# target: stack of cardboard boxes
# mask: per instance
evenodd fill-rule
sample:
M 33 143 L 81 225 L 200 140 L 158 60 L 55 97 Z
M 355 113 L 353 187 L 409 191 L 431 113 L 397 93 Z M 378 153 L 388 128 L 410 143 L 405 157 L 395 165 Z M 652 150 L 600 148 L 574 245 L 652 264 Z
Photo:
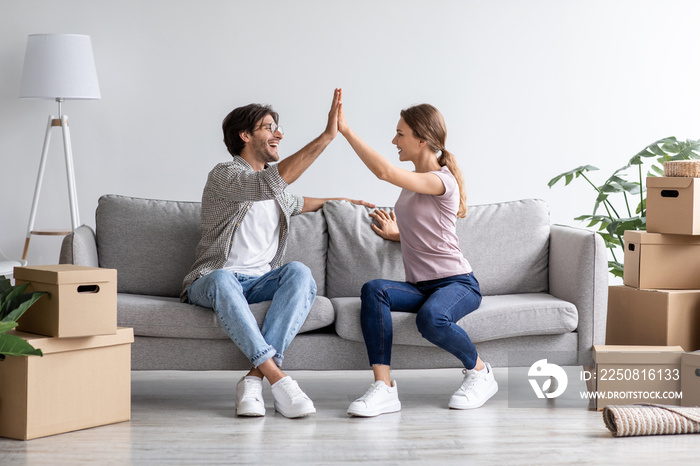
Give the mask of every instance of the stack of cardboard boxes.
M 43 356 L 7 356 L 0 363 L 0 436 L 24 440 L 129 420 L 131 415 L 131 344 L 133 340 L 133 329 L 116 327 L 116 270 L 68 265 L 49 266 L 16 267 L 14 273 L 16 284 L 29 283 L 28 291 L 46 291 L 50 294 L 41 298 L 20 319 L 15 333 L 43 351 Z
M 644 345 L 628 349 L 618 346 L 602 347 L 599 352 L 626 352 L 647 354 L 640 361 L 653 359 L 655 364 L 660 364 L 672 374 L 671 380 L 657 378 L 654 387 L 666 390 L 681 391 L 681 379 L 683 383 L 683 399 L 676 402 L 664 399 L 663 404 L 681 404 L 687 406 L 696 406 L 700 400 L 700 353 L 686 353 L 700 349 L 700 178 L 666 176 L 647 178 L 647 196 L 646 205 L 647 231 L 626 231 L 624 235 L 624 286 L 610 286 L 609 293 L 606 340 L 607 345 Z M 654 349 L 649 346 L 656 346 L 654 353 L 662 356 L 649 356 Z

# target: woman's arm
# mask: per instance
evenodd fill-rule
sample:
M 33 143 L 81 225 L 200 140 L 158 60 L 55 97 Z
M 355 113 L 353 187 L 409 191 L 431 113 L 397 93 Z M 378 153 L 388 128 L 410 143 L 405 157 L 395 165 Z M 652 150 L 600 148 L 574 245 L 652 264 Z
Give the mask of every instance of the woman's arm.
M 419 173 L 403 169 L 395 166 L 373 149 L 352 130 L 347 123 L 344 116 L 342 101 L 339 105 L 338 124 L 339 132 L 343 135 L 363 162 L 377 178 L 408 190 L 423 194 L 440 195 L 445 193 L 445 186 L 439 177 L 431 173 Z

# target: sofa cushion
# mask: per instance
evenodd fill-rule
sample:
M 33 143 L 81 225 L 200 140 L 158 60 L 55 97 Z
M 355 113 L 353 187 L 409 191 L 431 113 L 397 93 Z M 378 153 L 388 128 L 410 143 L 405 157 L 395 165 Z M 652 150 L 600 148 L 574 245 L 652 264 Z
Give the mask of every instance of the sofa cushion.
M 479 283 L 483 295 L 548 292 L 548 272 L 550 225 L 549 212 L 546 204 L 543 200 L 530 199 L 469 207 L 466 218 L 457 220 L 457 233 L 463 253 L 472 266 Z
M 106 195 L 99 198 L 96 216 L 96 233 L 100 267 L 118 269 L 118 292 L 140 294 L 178 297 L 181 291 L 183 278 L 189 271 L 194 261 L 195 249 L 200 237 L 200 203 L 142 199 L 115 195 Z
M 571 332 L 577 328 L 578 314 L 574 305 L 545 293 L 532 293 L 515 295 L 485 296 L 479 308 L 458 321 L 459 325 L 466 330 L 473 343 L 523 336 L 561 334 Z M 360 324 L 360 297 L 348 298 L 335 298 L 331 300 L 336 311 L 336 320 L 335 327 L 339 336 L 346 339 L 364 342 Z M 433 345 L 422 337 L 416 327 L 416 314 L 404 312 L 392 312 L 393 344 L 431 346 Z
M 297 215 L 291 217 L 290 229 L 287 242 L 287 247 L 283 261 L 287 263 L 293 261 L 300 261 L 309 267 L 316 282 L 317 288 L 317 295 L 324 296 L 326 292 L 326 268 L 328 237 L 326 222 L 323 211 L 319 210 L 315 212 L 309 212 Z
M 548 292 L 548 270 L 550 222 L 548 208 L 543 200 L 522 200 L 469 207 L 467 217 L 457 221 L 457 233 L 463 253 L 472 266 L 484 295 Z M 382 239 L 369 227 L 372 219 L 368 214 L 374 210 L 344 201 L 329 201 L 323 207 L 328 225 L 328 259 L 326 283 L 327 297 L 339 297 L 359 296 L 362 284 L 376 278 L 404 281 L 405 276 L 399 243 Z
M 403 281 L 405 277 L 400 245 L 396 242 L 385 240 L 376 234 L 370 226 L 372 219 L 368 214 L 375 210 L 345 201 L 329 201 L 324 204 L 323 211 L 326 218 L 328 230 L 328 255 L 326 285 L 326 296 L 332 298 L 336 297 L 359 296 L 362 285 L 369 280 L 380 278 Z M 383 209 L 392 212 L 392 208 L 383 207 Z
M 230 339 L 224 331 L 215 312 L 210 309 L 190 304 L 180 303 L 178 298 L 170 297 L 137 295 L 120 293 L 117 297 L 118 315 L 118 325 L 122 327 L 132 327 L 136 336 L 197 339 Z M 334 319 L 334 313 L 331 303 L 327 298 L 318 296 L 315 300 L 307 318 L 299 332 L 303 333 L 325 327 L 333 323 Z M 259 303 L 251 304 L 250 309 L 260 327 L 270 305 L 270 301 Z

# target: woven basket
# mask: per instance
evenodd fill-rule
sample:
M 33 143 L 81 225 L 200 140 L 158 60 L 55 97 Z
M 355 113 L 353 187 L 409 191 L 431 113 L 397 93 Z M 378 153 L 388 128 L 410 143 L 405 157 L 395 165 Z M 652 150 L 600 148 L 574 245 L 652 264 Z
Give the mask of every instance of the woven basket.
M 687 177 L 700 178 L 700 160 L 695 160 L 691 161 L 668 161 L 664 162 L 664 176 L 669 177 Z

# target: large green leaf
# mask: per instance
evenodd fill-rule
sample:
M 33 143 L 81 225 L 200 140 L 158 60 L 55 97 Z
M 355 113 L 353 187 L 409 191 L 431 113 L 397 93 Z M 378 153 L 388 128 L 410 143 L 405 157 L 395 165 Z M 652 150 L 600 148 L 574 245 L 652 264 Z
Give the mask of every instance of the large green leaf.
M 616 277 L 622 278 L 623 276 L 624 269 L 623 268 L 623 264 L 617 261 L 610 261 L 608 262 L 609 268 L 609 270 L 612 275 Z
M 8 300 L 9 307 L 9 311 L 0 321 L 4 322 L 11 321 L 17 321 L 26 311 L 30 307 L 43 296 L 49 293 L 43 292 L 35 292 L 31 293 L 27 293 L 17 296 L 12 300 Z
M 4 334 L 13 329 L 18 325 L 17 322 L 0 322 L 0 334 Z
M 550 188 L 560 180 L 563 178 L 565 179 L 565 185 L 568 185 L 575 177 L 577 178 L 586 172 L 598 170 L 598 168 L 590 165 L 584 165 L 586 166 L 581 166 L 569 171 L 563 173 L 551 179 L 548 183 L 548 185 Z
M 3 301 L 0 305 L 0 320 L 4 320 L 8 313 L 12 311 L 17 305 L 23 301 L 23 300 L 16 301 L 20 295 L 24 293 L 26 289 L 29 285 L 29 282 L 21 285 L 12 287 L 12 289 L 3 297 Z
M 624 231 L 631 230 L 644 230 L 645 224 L 640 217 L 632 217 L 628 218 L 618 219 L 611 223 L 607 228 L 607 229 L 610 234 L 622 236 L 624 233 Z
M 41 349 L 36 349 L 25 340 L 15 335 L 7 334 L 0 334 L 0 355 L 13 356 L 27 356 L 32 355 L 43 356 Z

